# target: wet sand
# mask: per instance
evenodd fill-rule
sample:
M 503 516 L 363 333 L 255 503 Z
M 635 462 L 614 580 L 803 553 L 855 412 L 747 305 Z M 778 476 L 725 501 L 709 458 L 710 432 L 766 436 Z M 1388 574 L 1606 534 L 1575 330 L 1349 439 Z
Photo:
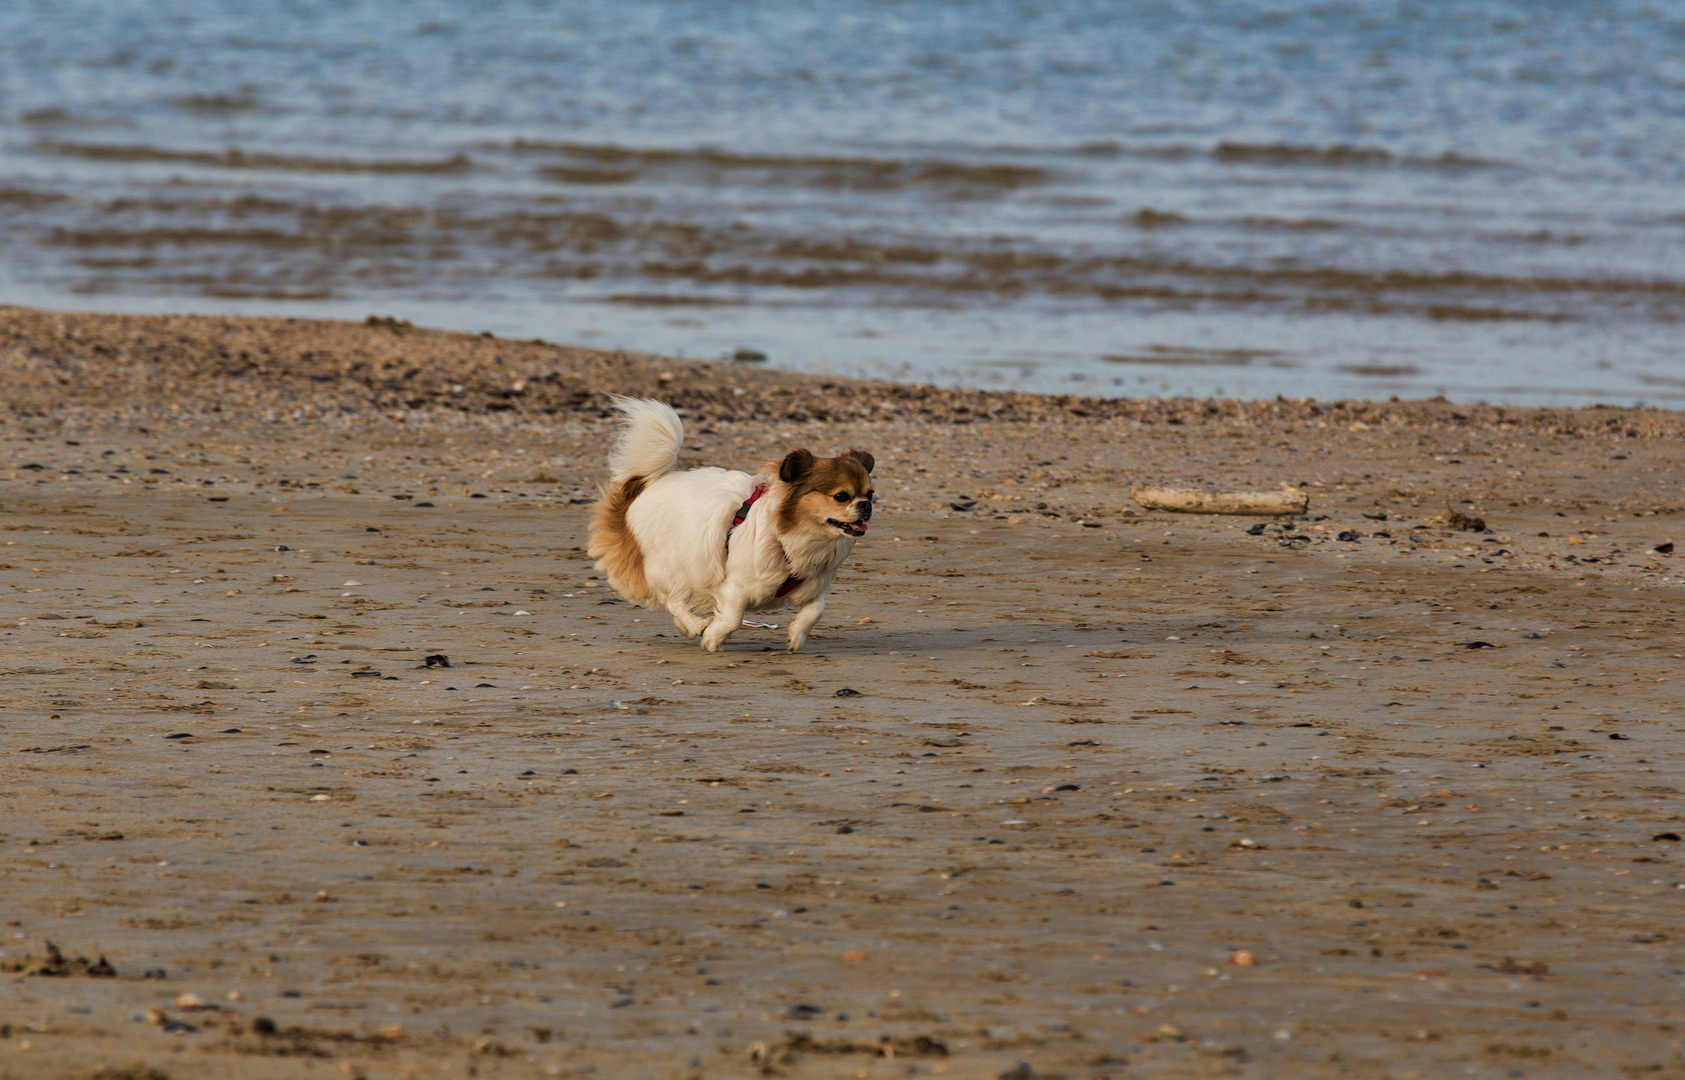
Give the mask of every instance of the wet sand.
M 1677 1071 L 1681 812 L 1679 558 L 1653 549 L 1680 537 L 1679 413 L 1494 409 L 1427 403 L 1108 402 L 896 388 L 377 326 L 286 321 L 72 317 L 0 308 L 0 356 L 10 393 L 0 427 L 0 688 L 0 1077 L 609 1076 L 1576 1076 Z M 748 466 L 792 445 L 873 450 L 881 503 L 804 654 L 777 652 L 778 632 L 748 627 L 715 657 L 676 637 L 668 619 L 615 601 L 583 556 L 586 504 L 605 449 L 604 391 L 663 392 L 691 412 L 686 462 Z M 1133 510 L 1130 483 L 1269 488 L 1305 484 L 1312 514 L 1248 535 L 1252 521 Z M 1430 524 L 1448 508 L 1486 520 L 1490 533 Z

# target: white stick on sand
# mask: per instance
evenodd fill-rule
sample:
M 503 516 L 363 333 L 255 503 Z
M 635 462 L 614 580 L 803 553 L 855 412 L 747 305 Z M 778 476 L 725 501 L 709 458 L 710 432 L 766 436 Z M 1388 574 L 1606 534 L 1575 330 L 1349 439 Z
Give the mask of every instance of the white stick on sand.
M 1142 507 L 1176 512 L 1267 516 L 1301 514 L 1308 511 L 1308 492 L 1292 489 L 1269 492 L 1211 492 L 1148 486 L 1136 486 L 1131 489 L 1131 498 Z

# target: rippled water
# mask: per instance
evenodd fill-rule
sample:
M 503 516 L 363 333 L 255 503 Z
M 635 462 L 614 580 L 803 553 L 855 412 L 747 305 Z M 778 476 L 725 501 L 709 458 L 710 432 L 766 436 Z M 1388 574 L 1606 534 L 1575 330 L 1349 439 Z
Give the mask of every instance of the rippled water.
M 1087 3 L 780 3 L 595 0 L 548 4 L 159 0 L 142 5 L 68 1 L 0 5 L 0 299 L 75 308 L 399 315 L 435 325 L 702 356 L 756 349 L 781 366 L 975 384 L 1126 394 L 1429 395 L 1526 403 L 1685 402 L 1685 259 L 1685 8 L 1653 2 Z

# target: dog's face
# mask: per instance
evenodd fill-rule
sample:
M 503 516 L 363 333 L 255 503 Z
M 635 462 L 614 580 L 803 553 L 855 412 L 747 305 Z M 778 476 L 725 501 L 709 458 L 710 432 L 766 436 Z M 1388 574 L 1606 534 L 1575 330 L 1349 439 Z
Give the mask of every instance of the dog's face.
M 779 464 L 778 476 L 789 488 L 781 504 L 777 523 L 780 534 L 827 532 L 837 537 L 860 537 L 866 533 L 873 510 L 874 493 L 870 474 L 876 461 L 870 453 L 852 449 L 832 458 L 816 458 L 806 449 L 790 452 Z

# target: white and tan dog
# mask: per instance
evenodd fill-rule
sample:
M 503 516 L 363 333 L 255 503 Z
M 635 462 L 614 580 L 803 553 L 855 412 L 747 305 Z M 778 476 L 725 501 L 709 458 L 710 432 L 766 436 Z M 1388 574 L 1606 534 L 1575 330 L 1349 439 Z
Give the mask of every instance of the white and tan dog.
M 758 475 L 712 467 L 673 472 L 684 437 L 682 421 L 669 405 L 651 399 L 614 398 L 625 420 L 609 458 L 610 480 L 602 489 L 590 525 L 589 553 L 619 595 L 638 605 L 669 610 L 679 629 L 713 653 L 741 626 L 745 612 L 799 607 L 788 628 L 788 649 L 798 651 L 824 610 L 826 594 L 855 541 L 866 533 L 873 509 L 872 454 L 851 449 L 836 457 L 817 459 L 804 448 L 765 464 Z

